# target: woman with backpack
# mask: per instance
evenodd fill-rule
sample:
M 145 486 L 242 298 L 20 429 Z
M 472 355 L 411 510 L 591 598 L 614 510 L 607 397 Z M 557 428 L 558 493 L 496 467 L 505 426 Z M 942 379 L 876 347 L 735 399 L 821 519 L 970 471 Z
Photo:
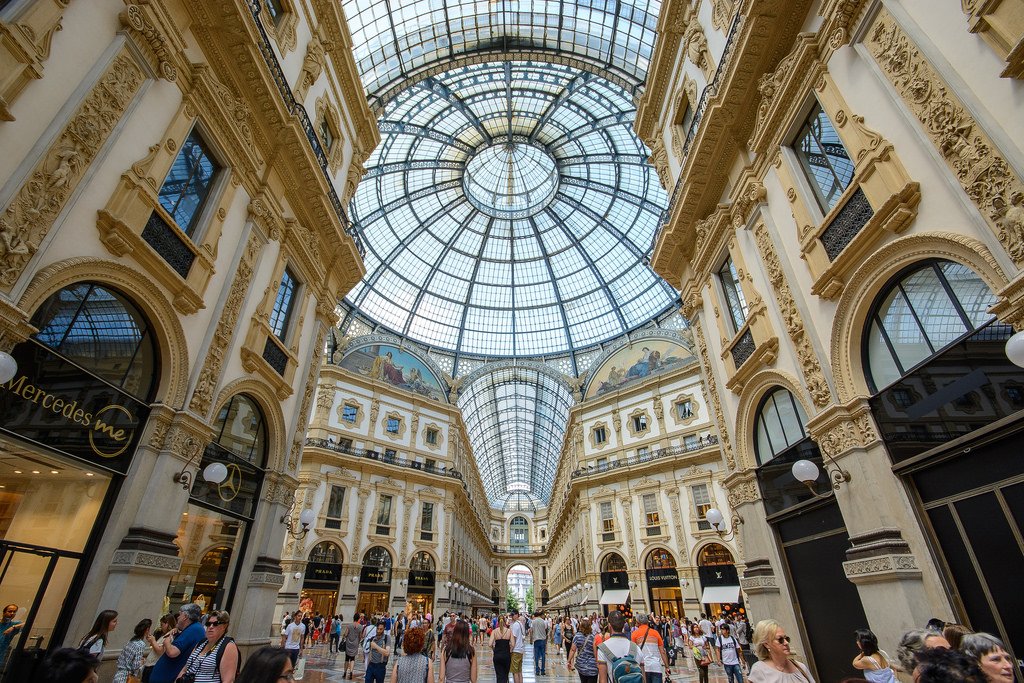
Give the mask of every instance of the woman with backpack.
M 104 649 L 108 641 L 109 633 L 117 626 L 118 612 L 113 610 L 104 610 L 97 616 L 91 629 L 82 639 L 79 644 L 79 648 L 102 661 Z
M 227 634 L 230 617 L 227 611 L 211 611 L 206 622 L 206 639 L 197 644 L 188 657 L 182 672 L 177 680 L 195 683 L 234 683 L 239 667 L 239 652 L 237 646 Z
M 581 683 L 597 683 L 598 673 L 598 665 L 594 655 L 594 636 L 591 621 L 584 619 L 579 622 L 578 629 L 573 638 L 568 655 L 568 667 L 569 671 L 576 669 Z
M 478 667 L 474 649 L 470 643 L 470 630 L 465 621 L 457 621 L 455 625 L 446 647 L 442 648 L 438 683 L 476 683 Z

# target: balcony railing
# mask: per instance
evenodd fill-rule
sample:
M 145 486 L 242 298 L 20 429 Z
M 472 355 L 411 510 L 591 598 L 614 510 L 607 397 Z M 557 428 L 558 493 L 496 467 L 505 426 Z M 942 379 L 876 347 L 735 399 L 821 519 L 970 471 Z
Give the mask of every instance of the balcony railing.
M 357 449 L 337 444 L 332 440 L 321 438 L 308 438 L 304 441 L 306 446 L 320 448 L 360 458 L 379 461 L 384 463 L 457 479 L 461 481 L 464 477 L 457 469 L 423 463 L 398 456 L 371 450 Z
M 696 441 L 680 446 L 656 450 L 647 454 L 628 457 L 604 464 L 580 467 L 571 474 L 572 479 L 601 473 L 620 468 L 649 463 L 653 461 L 699 450 L 719 443 L 717 435 L 709 435 L 700 438 Z
M 546 554 L 546 545 L 542 544 L 536 545 L 504 545 L 492 544 L 491 548 L 494 553 L 505 554 Z

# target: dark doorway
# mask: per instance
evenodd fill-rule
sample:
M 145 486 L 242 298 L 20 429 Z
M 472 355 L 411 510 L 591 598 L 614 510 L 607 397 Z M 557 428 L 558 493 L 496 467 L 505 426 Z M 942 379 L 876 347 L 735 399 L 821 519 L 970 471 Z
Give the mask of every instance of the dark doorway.
M 803 632 L 811 652 L 805 653 L 817 671 L 816 679 L 822 681 L 838 681 L 850 677 L 860 677 L 851 665 L 854 629 L 867 627 L 868 623 L 856 586 L 846 578 L 843 566 L 850 543 L 838 505 L 833 499 L 818 506 L 802 510 L 796 515 L 776 523 L 796 602 L 796 612 L 803 622 Z

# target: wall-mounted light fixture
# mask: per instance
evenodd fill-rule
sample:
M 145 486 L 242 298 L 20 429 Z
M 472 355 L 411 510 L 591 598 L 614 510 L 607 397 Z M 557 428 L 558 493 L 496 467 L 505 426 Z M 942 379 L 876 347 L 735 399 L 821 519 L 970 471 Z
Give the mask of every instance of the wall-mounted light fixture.
M 16 361 L 11 354 L 0 350 L 0 383 L 5 383 L 11 380 L 17 374 L 18 366 Z
M 743 518 L 734 512 L 730 522 L 731 530 L 727 537 L 726 532 L 727 526 L 722 512 L 715 508 L 709 508 L 705 514 L 705 520 L 708 521 L 721 539 L 726 541 L 731 540 L 735 537 L 737 527 L 743 524 Z
M 312 509 L 306 509 L 301 512 L 297 522 L 292 516 L 295 506 L 296 500 L 293 492 L 291 498 L 291 502 L 289 507 L 285 514 L 280 519 L 281 523 L 285 525 L 288 534 L 297 540 L 300 540 L 306 536 L 315 518 L 315 514 Z
M 185 491 L 189 491 L 193 482 L 193 475 L 188 469 L 202 452 L 201 445 L 195 438 L 189 436 L 186 441 L 185 448 L 189 455 L 188 459 L 180 472 L 174 474 L 173 481 L 180 484 Z M 211 484 L 218 485 L 224 481 L 227 476 L 227 467 L 218 461 L 207 465 L 203 470 L 203 479 Z
M 802 459 L 795 462 L 792 466 L 791 471 L 795 479 L 805 484 L 815 498 L 827 498 L 834 494 L 834 491 L 839 490 L 842 483 L 851 481 L 851 476 L 849 472 L 841 468 L 832 458 L 825 456 L 828 461 L 826 465 L 826 474 L 831 483 L 831 490 L 826 494 L 820 494 L 815 491 L 813 485 L 819 476 L 819 467 L 810 460 Z

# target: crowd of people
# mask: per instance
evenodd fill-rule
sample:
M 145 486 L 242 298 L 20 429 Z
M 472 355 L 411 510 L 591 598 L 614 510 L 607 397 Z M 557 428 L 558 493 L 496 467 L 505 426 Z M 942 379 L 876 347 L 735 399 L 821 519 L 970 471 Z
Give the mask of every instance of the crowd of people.
M 154 632 L 150 618 L 140 621 L 118 657 L 112 683 L 284 683 L 302 679 L 303 653 L 313 647 L 323 659 L 333 656 L 345 679 L 363 678 L 365 683 L 385 683 L 390 658 L 395 657 L 388 683 L 477 683 L 479 666 L 477 647 L 488 648 L 497 683 L 522 683 L 525 648 L 532 646 L 534 675 L 546 676 L 548 650 L 584 683 L 669 683 L 674 669 L 695 672 L 700 683 L 708 683 L 710 666 L 721 667 L 729 683 L 816 683 L 809 667 L 791 647 L 791 639 L 781 624 L 771 619 L 759 621 L 751 631 L 744 615 L 675 619 L 638 613 L 629 618 L 617 609 L 603 618 L 599 614 L 554 617 L 541 613 L 467 616 L 450 612 L 435 621 L 430 613 L 354 614 L 349 621 L 340 614 L 327 616 L 298 610 L 284 616 L 280 644 L 259 648 L 243 661 L 229 633 L 230 615 L 225 611 L 203 612 L 199 604 L 183 604 L 176 615 L 165 614 Z M 1003 642 L 988 633 L 974 633 L 962 625 L 932 620 L 924 629 L 907 631 L 896 645 L 894 658 L 885 653 L 872 631 L 863 628 L 852 635 L 858 651 L 851 664 L 863 677 L 844 680 L 895 683 L 900 670 L 915 683 L 1013 683 L 1014 663 Z M 77 647 L 58 649 L 42 664 L 41 683 L 93 683 L 111 633 L 119 625 L 116 611 L 102 611 Z

